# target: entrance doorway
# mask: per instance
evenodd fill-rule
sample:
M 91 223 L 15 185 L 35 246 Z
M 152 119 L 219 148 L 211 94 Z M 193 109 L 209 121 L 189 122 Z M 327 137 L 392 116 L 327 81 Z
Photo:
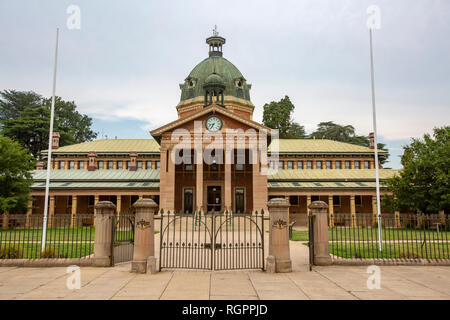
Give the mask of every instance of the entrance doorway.
M 222 205 L 221 200 L 221 186 L 208 186 L 207 189 L 207 212 L 212 212 L 212 211 L 216 212 L 220 212 L 221 210 Z
M 185 188 L 184 191 L 184 204 L 183 209 L 184 207 L 184 213 L 193 213 L 193 188 Z

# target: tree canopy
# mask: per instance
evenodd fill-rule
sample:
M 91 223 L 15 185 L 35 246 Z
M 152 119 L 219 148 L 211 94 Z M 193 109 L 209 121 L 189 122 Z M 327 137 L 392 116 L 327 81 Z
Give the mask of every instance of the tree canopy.
M 35 92 L 29 91 L 28 92 L 11 90 L 0 91 L 0 114 L 1 134 L 19 142 L 21 146 L 25 147 L 35 158 L 39 159 L 41 150 L 48 149 L 48 142 L 50 115 L 51 98 L 45 98 Z M 91 130 L 92 119 L 86 115 L 81 114 L 77 111 L 75 102 L 71 101 L 64 101 L 59 97 L 55 97 L 55 108 L 54 131 L 60 132 L 60 146 L 89 141 L 97 137 L 97 133 Z
M 359 145 L 369 147 L 370 143 L 368 136 L 360 136 L 355 134 L 355 128 L 351 125 L 341 125 L 337 124 L 332 121 L 327 121 L 325 122 L 320 122 L 317 127 L 316 131 L 311 134 L 311 138 L 320 139 L 327 139 Z M 388 151 L 385 144 L 381 143 L 378 143 L 377 146 L 379 150 L 384 150 Z M 389 152 L 386 156 L 386 159 L 379 159 L 382 164 L 386 162 L 389 156 Z
M 33 170 L 35 163 L 34 159 L 28 154 L 27 150 L 20 146 L 19 143 L 8 138 L 0 136 L 0 212 L 26 209 L 28 204 L 28 195 L 30 191 L 30 187 L 33 182 L 31 172 Z
M 306 135 L 304 127 L 297 123 L 293 121 L 292 114 L 295 108 L 288 96 L 286 96 L 277 102 L 273 101 L 268 104 L 265 104 L 263 108 L 263 124 L 270 128 L 279 130 L 279 138 L 286 139 L 294 139 L 305 138 Z
M 404 154 L 402 158 L 402 162 L 404 169 L 397 175 L 385 182 L 392 195 L 387 195 L 383 197 L 384 205 L 388 207 L 392 210 L 398 210 L 404 206 L 414 211 L 420 211 L 426 213 L 436 213 L 440 210 L 450 210 L 450 204 L 450 126 L 446 126 L 439 128 L 435 128 L 432 136 L 428 134 L 424 135 L 423 139 L 412 139 L 411 144 L 404 147 Z

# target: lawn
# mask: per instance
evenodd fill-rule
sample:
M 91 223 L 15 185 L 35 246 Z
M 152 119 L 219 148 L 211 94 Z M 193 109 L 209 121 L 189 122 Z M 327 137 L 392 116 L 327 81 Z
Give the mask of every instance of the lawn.
M 422 230 L 399 228 L 382 228 L 382 239 L 387 241 L 398 240 L 412 240 L 423 241 L 424 239 L 428 240 L 441 240 L 446 241 L 450 240 L 450 231 L 440 231 L 439 234 L 434 230 Z M 329 241 L 346 241 L 350 240 L 361 241 L 374 241 L 378 240 L 378 228 L 353 228 L 347 227 L 343 228 L 338 227 L 334 228 L 329 228 Z M 294 241 L 309 241 L 309 233 L 306 229 L 305 231 L 293 230 L 291 240 Z
M 345 244 L 337 243 L 330 243 L 330 253 L 342 258 L 375 258 L 394 259 L 407 258 L 450 259 L 449 243 L 440 243 L 426 242 L 425 244 L 408 242 L 410 243 L 402 242 L 401 243 L 389 244 L 384 243 L 381 253 L 378 249 L 377 243 L 343 243 Z

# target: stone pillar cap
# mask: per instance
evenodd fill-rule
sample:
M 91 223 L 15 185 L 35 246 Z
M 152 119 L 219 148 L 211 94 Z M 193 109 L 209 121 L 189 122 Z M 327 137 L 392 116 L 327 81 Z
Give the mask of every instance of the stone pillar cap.
M 144 198 L 137 200 L 132 206 L 135 208 L 152 207 L 156 207 L 158 206 L 153 199 L 149 198 Z
M 310 209 L 328 209 L 329 207 L 327 203 L 323 201 L 314 201 L 307 207 Z
M 284 198 L 274 198 L 270 200 L 269 200 L 267 204 L 268 207 L 289 207 L 290 205 L 288 201 Z
M 114 209 L 117 207 L 110 201 L 100 201 L 95 205 L 95 209 L 100 209 L 109 208 Z

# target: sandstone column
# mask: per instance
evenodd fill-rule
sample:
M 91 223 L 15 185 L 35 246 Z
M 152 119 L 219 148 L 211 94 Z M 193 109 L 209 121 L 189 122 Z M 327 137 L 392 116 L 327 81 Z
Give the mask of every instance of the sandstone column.
M 77 197 L 75 194 L 73 197 L 72 195 L 72 200 L 71 217 L 71 227 L 73 227 L 74 223 L 78 228 L 78 223 L 75 223 L 75 221 L 77 217 Z
M 32 213 L 33 201 L 31 198 L 29 201 L 28 199 L 28 204 L 27 208 L 25 224 L 25 228 L 28 229 L 30 224 L 31 215 Z
M 231 151 L 228 147 L 225 150 L 225 161 L 224 168 L 225 166 L 224 183 L 224 202 L 225 208 L 223 208 L 229 212 L 233 211 L 232 210 L 232 196 L 231 175 Z
M 48 222 L 47 224 L 48 228 L 52 228 L 54 224 L 55 220 L 55 196 L 50 196 L 49 198 L 48 217 Z
M 314 258 L 313 256 L 314 265 L 324 266 L 325 265 L 329 265 L 332 263 L 330 254 L 329 253 L 329 249 L 328 236 L 329 238 L 328 229 L 327 216 L 328 206 L 325 202 L 321 201 L 314 201 L 309 207 L 314 218 L 313 228 L 314 236 Z
M 146 273 L 148 266 L 152 274 L 156 272 L 156 262 L 154 246 L 154 216 L 157 205 L 152 199 L 146 198 L 137 201 L 132 205 L 136 210 L 135 224 L 134 251 L 131 269 L 132 272 L 141 273 Z
M 267 258 L 266 263 L 268 272 L 292 272 L 292 264 L 290 256 L 289 243 L 288 213 L 289 207 L 289 202 L 282 198 L 276 198 L 270 200 L 267 205 L 269 211 L 270 219 L 269 225 L 270 229 L 269 238 L 269 255 Z
M 2 222 L 2 229 L 6 230 L 8 229 L 9 219 L 9 213 L 8 211 L 4 211 L 3 213 Z
M 108 201 L 99 201 L 95 206 L 96 215 L 95 220 L 95 232 L 94 255 L 94 266 L 105 267 L 111 266 L 113 262 L 112 259 L 113 233 L 113 229 L 115 206 L 112 202 Z
M 96 224 L 96 219 L 97 211 L 96 207 L 98 202 L 99 202 L 99 197 L 100 196 L 96 195 L 94 197 L 94 223 L 93 225 L 95 228 Z
M 334 215 L 333 196 L 331 195 L 330 195 L 328 197 L 329 215 L 329 227 L 334 227 L 334 219 L 333 215 Z
M 352 228 L 356 227 L 356 210 L 355 201 L 355 197 L 356 196 L 352 195 L 350 197 L 350 206 L 351 222 L 351 226 Z
M 439 213 L 440 222 L 444 227 L 446 223 L 445 218 L 445 212 L 444 210 L 440 210 Z
M 395 211 L 394 214 L 394 225 L 396 228 L 400 228 L 401 226 L 400 213 L 399 211 Z

